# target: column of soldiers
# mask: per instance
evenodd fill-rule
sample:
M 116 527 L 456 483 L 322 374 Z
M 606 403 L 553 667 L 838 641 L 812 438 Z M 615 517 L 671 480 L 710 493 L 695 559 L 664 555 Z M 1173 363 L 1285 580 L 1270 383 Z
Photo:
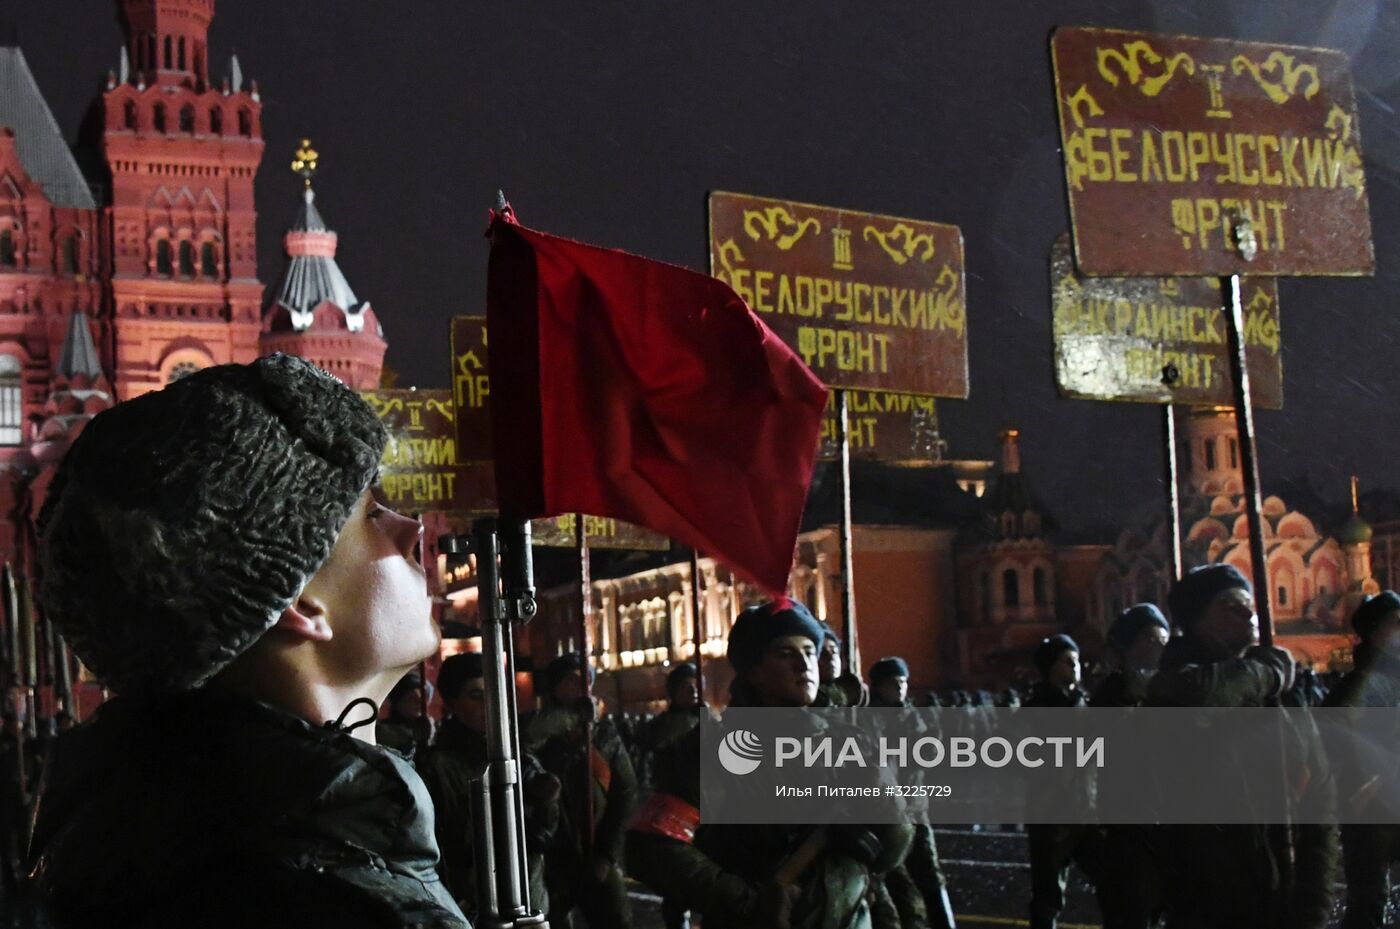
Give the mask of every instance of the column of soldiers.
M 955 916 L 931 827 L 916 824 L 826 827 L 704 824 L 699 815 L 700 703 L 695 666 L 681 663 L 667 676 L 668 709 L 640 725 L 629 726 L 645 775 L 641 786 L 613 716 L 601 716 L 598 701 L 584 697 L 583 675 L 591 672 L 577 655 L 564 655 L 545 669 L 542 708 L 522 722 L 532 893 L 558 926 L 574 908 L 595 928 L 632 924 L 623 872 L 660 894 L 666 929 L 683 929 L 697 912 L 709 927 L 952 928 Z M 1077 780 L 1030 800 L 1044 810 L 1065 811 L 1064 824 L 1026 827 L 1031 875 L 1030 926 L 1053 929 L 1064 908 L 1070 865 L 1074 862 L 1095 887 L 1106 929 L 1321 928 L 1332 910 L 1334 873 L 1344 864 L 1347 929 L 1384 925 L 1390 863 L 1400 860 L 1400 826 L 1093 825 L 1093 803 L 1114 791 L 1154 789 L 1150 770 L 1138 771 L 1089 785 Z M 1267 707 L 1297 695 L 1294 660 L 1285 649 L 1259 646 L 1252 586 L 1233 566 L 1211 565 L 1192 570 L 1174 586 L 1167 602 L 1178 636 L 1157 606 L 1139 603 L 1120 614 L 1107 635 L 1107 671 L 1088 694 L 1081 682 L 1080 647 L 1065 634 L 1046 638 L 1033 654 L 1038 677 L 1024 703 L 1025 707 Z M 910 707 L 908 665 L 898 657 L 882 658 L 870 668 L 868 688 L 841 667 L 840 637 L 797 602 L 783 600 L 744 610 L 732 628 L 727 656 L 734 673 L 729 706 Z M 449 716 L 419 764 L 437 806 L 443 877 L 468 914 L 473 912 L 468 784 L 485 767 L 480 656 L 460 655 L 445 661 L 438 683 Z M 1355 613 L 1356 666 L 1326 698 L 1331 707 L 1400 707 L 1400 595 L 1388 591 L 1363 603 Z M 1313 797 L 1350 803 L 1357 812 L 1386 801 L 1387 780 L 1348 781 L 1329 766 L 1315 728 L 1288 723 L 1309 764 L 1302 789 Z M 986 724 L 970 717 L 950 724 L 970 732 Z M 1218 772 L 1202 772 L 1202 783 L 1175 789 L 1207 789 Z

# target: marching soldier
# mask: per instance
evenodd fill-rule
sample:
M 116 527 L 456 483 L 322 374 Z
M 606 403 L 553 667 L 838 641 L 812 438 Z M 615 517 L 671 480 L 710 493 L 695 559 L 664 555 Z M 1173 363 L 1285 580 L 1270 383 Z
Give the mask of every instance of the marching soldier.
M 562 785 L 561 823 L 546 853 L 546 878 L 550 900 L 550 922 L 561 926 L 574 906 L 579 908 L 591 929 L 631 926 L 631 910 L 620 865 L 623 860 L 624 831 L 636 801 L 637 787 L 633 765 L 610 719 L 597 719 L 598 701 L 585 698 L 583 679 L 585 665 L 579 653 L 568 653 L 555 658 L 545 670 L 544 705 L 523 727 L 522 748 L 536 754 L 544 768 L 558 777 Z
M 1155 833 L 1150 828 L 1128 824 L 1115 824 L 1104 827 L 1105 851 L 1096 890 L 1106 929 L 1150 929 L 1160 922 L 1162 907 L 1162 890 L 1160 876 L 1147 847 Z M 1089 701 L 1093 707 L 1137 707 L 1146 699 L 1148 686 L 1158 669 L 1163 650 L 1169 640 L 1170 626 L 1160 610 L 1151 603 L 1140 603 L 1125 610 L 1112 622 L 1107 637 L 1112 670 L 1098 685 Z M 1118 766 L 1100 773 L 1097 785 L 1097 800 L 1110 805 L 1143 788 L 1143 772 L 1135 769 L 1140 759 L 1128 759 L 1128 769 Z
M 1387 590 L 1360 603 L 1351 620 L 1360 641 L 1355 650 L 1355 667 L 1326 699 L 1327 707 L 1400 707 L 1400 594 Z M 1346 908 L 1342 929 L 1372 929 L 1383 925 L 1389 894 L 1389 871 L 1393 862 L 1400 860 L 1400 827 L 1394 825 L 1348 824 L 1340 827 L 1346 888 Z M 1339 756 L 1339 799 L 1352 815 L 1365 816 L 1367 809 L 1382 802 L 1377 798 L 1394 790 L 1389 770 L 1377 777 L 1376 765 L 1347 754 Z M 1400 743 L 1400 732 L 1395 732 L 1388 749 Z
M 706 825 L 699 823 L 699 730 L 686 736 L 658 765 L 658 790 L 632 823 L 628 846 L 629 873 L 666 896 L 701 913 L 706 928 L 777 927 L 796 929 L 852 929 L 871 926 L 870 899 L 880 892 L 875 878 L 906 856 L 914 832 L 909 825 L 807 827 L 779 825 Z M 822 627 L 801 604 L 785 599 L 743 611 L 731 630 L 727 655 L 735 674 L 731 689 L 730 706 L 804 707 L 812 704 L 818 691 L 817 656 L 825 637 Z
M 1289 825 L 1164 826 L 1155 832 L 1165 886 L 1166 921 L 1169 926 L 1240 929 L 1319 928 L 1326 925 L 1332 901 L 1332 878 L 1338 859 L 1337 829 L 1328 825 Z M 1149 685 L 1146 705 L 1170 707 L 1247 707 L 1268 705 L 1291 686 L 1295 664 L 1286 649 L 1253 645 L 1259 632 L 1252 587 L 1238 570 L 1226 564 L 1212 564 L 1192 569 L 1175 584 L 1168 599 L 1171 615 L 1184 634 L 1168 642 L 1159 671 Z M 1289 732 L 1306 756 L 1306 789 L 1315 804 L 1324 805 L 1335 788 L 1314 727 Z M 1220 777 L 1220 773 L 1202 772 L 1204 790 Z M 1302 717 L 1294 710 L 1285 721 L 1291 726 Z M 1283 769 L 1278 776 L 1292 778 L 1292 772 Z M 1222 757 L 1221 766 L 1230 767 L 1230 758 Z
M 1160 610 L 1152 603 L 1139 603 L 1125 610 L 1114 620 L 1107 635 L 1108 653 L 1112 668 L 1095 689 L 1088 703 L 1096 707 L 1115 707 L 1138 706 L 1145 700 L 1148 685 L 1158 669 L 1163 651 L 1170 637 L 1170 627 Z
M 1033 929 L 1054 929 L 1065 904 L 1064 895 L 1071 863 L 1076 863 L 1092 881 L 1097 878 L 1102 852 L 1101 835 L 1096 825 L 1074 821 L 1074 817 L 1092 807 L 1092 798 L 1082 794 L 1093 789 L 1081 778 L 1075 778 L 1075 784 L 1065 788 L 1066 793 L 1038 798 L 1038 805 L 1053 812 L 1066 812 L 1066 818 L 1057 824 L 1027 824 L 1032 890 L 1029 921 Z M 1081 668 L 1077 643 L 1069 636 L 1061 634 L 1042 639 L 1034 654 L 1034 664 L 1040 676 L 1024 706 L 1028 708 L 1043 707 L 1078 708 L 1086 705 L 1086 697 L 1080 686 Z
M 915 834 L 909 853 L 902 862 L 884 875 L 884 882 L 904 927 L 928 926 L 932 929 L 954 929 L 955 919 L 931 824 L 919 823 L 914 826 Z M 910 710 L 920 736 L 930 734 L 923 722 L 925 716 L 913 716 L 913 705 L 908 698 L 909 668 L 903 657 L 883 657 L 870 668 L 871 707 L 900 708 Z
M 417 765 L 433 799 L 438 841 L 442 856 L 438 870 L 449 890 L 466 912 L 474 918 L 476 893 L 471 806 L 473 783 L 483 775 L 488 764 L 483 656 L 479 653 L 461 653 L 445 659 L 438 674 L 438 689 L 449 712 L 433 744 Z M 525 754 L 522 763 L 526 802 L 526 825 L 531 901 L 542 912 L 548 912 L 548 900 L 544 877 L 544 848 L 558 826 L 560 783 L 555 775 L 545 772 L 533 756 Z
M 701 703 L 697 683 L 697 667 L 693 664 L 685 662 L 678 665 L 668 674 L 666 683 L 669 702 L 667 709 L 648 723 L 645 736 L 649 756 L 653 761 L 659 755 L 671 751 L 676 744 L 700 725 L 700 715 L 706 710 Z M 666 929 L 688 929 L 690 924 L 688 910 L 668 899 L 662 899 L 661 910 Z

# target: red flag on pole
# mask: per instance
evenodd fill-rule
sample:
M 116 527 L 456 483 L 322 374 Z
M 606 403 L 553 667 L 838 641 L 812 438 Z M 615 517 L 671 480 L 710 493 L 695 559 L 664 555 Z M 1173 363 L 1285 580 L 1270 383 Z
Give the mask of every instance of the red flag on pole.
M 776 595 L 785 590 L 818 445 L 826 391 L 814 374 L 772 333 L 728 286 L 713 278 L 679 267 L 530 230 L 518 225 L 508 211 L 493 217 L 488 282 L 488 346 L 497 487 L 503 511 L 531 518 L 578 512 L 640 524 L 711 554 Z

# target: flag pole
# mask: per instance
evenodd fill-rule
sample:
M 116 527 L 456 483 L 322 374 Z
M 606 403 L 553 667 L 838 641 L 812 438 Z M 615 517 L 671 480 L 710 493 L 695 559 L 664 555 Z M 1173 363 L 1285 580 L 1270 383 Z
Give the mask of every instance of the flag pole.
M 699 701 L 703 704 L 704 698 L 703 670 L 701 648 L 703 640 L 703 623 L 704 619 L 700 588 L 702 578 L 698 550 L 692 547 L 690 554 L 691 588 L 692 634 L 694 647 L 693 660 L 696 670 L 696 684 Z
M 1262 509 L 1255 429 L 1246 356 L 1240 274 L 1221 277 L 1222 300 L 1227 318 L 1227 330 L 1237 434 L 1239 441 L 1250 552 L 1261 645 L 1273 646 L 1274 634 L 1269 581 L 1262 527 Z M 1236 219 L 1233 232 L 1237 248 L 1245 261 L 1252 260 L 1257 250 L 1257 241 L 1249 219 Z
M 857 639 L 854 585 L 852 501 L 850 473 L 850 448 L 848 404 L 847 391 L 837 387 L 834 391 L 837 404 L 840 488 L 842 510 L 840 531 L 842 559 L 842 590 L 844 663 L 849 672 L 861 679 L 860 653 Z
M 590 679 L 591 664 L 590 619 L 592 612 L 591 579 L 591 560 L 587 539 L 584 513 L 574 513 L 575 547 L 578 560 L 578 579 L 580 600 L 579 619 L 579 647 L 581 658 L 580 674 L 583 691 L 584 745 L 583 794 L 585 821 L 582 835 L 585 859 L 591 862 L 594 850 L 594 808 L 592 763 L 593 759 L 593 734 L 595 710 Z
M 1176 431 L 1173 404 L 1167 403 L 1162 405 L 1166 488 L 1169 522 L 1169 564 L 1173 581 L 1179 580 L 1184 573 L 1181 532 L 1181 519 Z

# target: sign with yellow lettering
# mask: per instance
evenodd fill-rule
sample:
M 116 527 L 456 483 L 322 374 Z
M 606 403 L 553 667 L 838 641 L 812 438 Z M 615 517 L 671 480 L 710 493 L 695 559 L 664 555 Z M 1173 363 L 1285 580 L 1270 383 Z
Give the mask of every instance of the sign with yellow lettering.
M 450 338 L 452 357 L 452 397 L 456 413 L 457 454 L 460 461 L 489 461 L 493 458 L 490 419 L 487 401 L 489 394 L 489 381 L 487 365 L 487 333 L 485 317 L 455 316 L 451 320 Z
M 902 464 L 928 464 L 940 461 L 947 444 L 940 437 L 935 397 L 864 391 L 848 391 L 848 430 L 852 456 Z M 838 430 L 834 395 L 828 405 L 823 423 L 819 457 L 830 460 L 839 457 Z
M 1345 54 L 1331 50 L 1094 28 L 1062 27 L 1054 31 L 1051 46 L 1076 258 L 1081 273 L 1098 276 L 1363 275 L 1375 270 L 1356 103 Z
M 1057 383 L 1066 396 L 1088 399 L 1227 406 L 1233 403 L 1225 314 L 1220 310 L 1220 285 L 1214 278 L 1081 278 L 1075 272 L 1068 235 L 1058 239 L 1051 253 L 1052 304 Z M 1252 401 L 1256 407 L 1278 409 L 1283 406 L 1278 286 L 1273 278 L 1246 278 L 1242 282 L 1246 353 Z
M 490 462 L 461 463 L 456 454 L 456 413 L 450 390 L 398 389 L 360 392 L 362 396 L 391 434 L 380 465 L 380 482 L 390 505 L 404 512 L 441 511 L 468 514 L 493 512 L 496 508 L 493 471 Z
M 778 336 L 791 346 L 823 381 L 831 387 L 965 398 L 968 393 L 965 280 L 962 236 L 957 226 L 716 191 L 709 195 L 710 272 L 733 288 Z
M 471 462 L 473 471 L 480 469 L 492 476 L 492 443 L 489 407 L 490 385 L 487 356 L 486 317 L 456 316 L 451 320 L 452 388 L 448 393 L 455 411 L 455 435 L 458 462 Z M 669 550 L 670 539 L 642 528 L 613 519 L 585 516 L 585 531 L 590 547 L 607 549 Z M 556 518 L 531 521 L 534 545 L 548 547 L 567 547 L 575 544 L 574 515 L 568 514 Z M 494 482 L 492 478 L 492 497 L 494 501 Z
M 670 540 L 666 537 L 640 527 L 614 519 L 584 515 L 584 530 L 589 548 L 667 551 L 670 547 Z M 543 547 L 573 547 L 576 543 L 576 514 L 566 514 L 556 518 L 531 520 L 532 545 Z

